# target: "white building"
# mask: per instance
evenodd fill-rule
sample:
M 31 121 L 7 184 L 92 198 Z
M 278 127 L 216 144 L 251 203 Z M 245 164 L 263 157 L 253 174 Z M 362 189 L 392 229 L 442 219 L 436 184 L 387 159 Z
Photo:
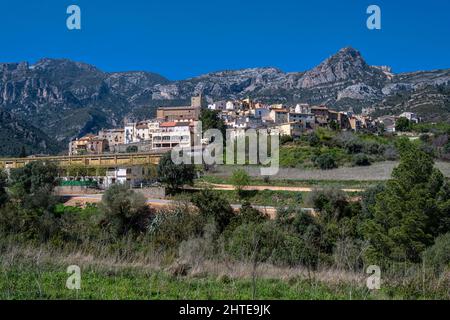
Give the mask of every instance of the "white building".
M 149 132 L 149 129 L 148 122 L 143 121 L 145 122 L 140 122 L 136 124 L 135 129 L 135 134 L 133 139 L 134 141 L 132 142 L 139 142 L 144 141 L 151 140 L 151 136 Z
M 226 110 L 237 110 L 241 108 L 242 104 L 240 102 L 236 101 L 230 101 L 226 102 Z
M 125 144 L 129 144 L 135 142 L 134 140 L 135 134 L 135 123 L 126 123 L 124 127 L 124 142 Z
M 218 101 L 208 105 L 208 109 L 214 110 L 218 110 L 220 111 L 225 110 L 227 106 L 227 102 L 225 101 Z
M 304 104 L 305 103 L 301 104 L 297 104 L 295 108 L 295 113 L 310 113 L 310 108 L 309 104 Z
M 404 112 L 398 117 L 402 118 L 401 117 L 407 118 L 410 122 L 419 123 L 420 121 L 420 119 L 417 115 L 417 114 L 410 112 Z
M 191 123 L 187 122 L 164 122 L 159 124 L 159 129 L 152 132 L 152 149 L 168 148 L 172 148 L 176 146 L 186 147 L 190 147 L 192 144 L 192 136 Z

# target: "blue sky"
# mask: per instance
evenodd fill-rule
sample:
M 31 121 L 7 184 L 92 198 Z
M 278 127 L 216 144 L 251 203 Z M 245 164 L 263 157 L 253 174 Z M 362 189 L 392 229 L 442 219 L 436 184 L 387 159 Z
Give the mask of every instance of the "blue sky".
M 180 79 L 218 70 L 268 66 L 274 66 L 286 71 L 301 71 L 311 68 L 342 47 L 351 46 L 361 51 L 368 63 L 376 65 L 391 65 L 396 72 L 444 68 L 450 68 L 450 1 L 444 0 L 371 0 L 316 0 L 312 1 L 290 0 L 229 0 L 225 1 L 209 0 L 45 0 L 23 1 L 0 0 L 0 62 L 28 61 L 32 63 L 43 57 L 66 58 L 93 64 L 105 71 L 143 70 L 157 72 L 171 79 Z M 66 8 L 73 3 L 79 5 L 82 12 L 82 31 L 69 31 L 66 27 Z M 371 4 L 380 5 L 382 12 L 382 31 L 371 31 L 366 28 L 366 9 Z

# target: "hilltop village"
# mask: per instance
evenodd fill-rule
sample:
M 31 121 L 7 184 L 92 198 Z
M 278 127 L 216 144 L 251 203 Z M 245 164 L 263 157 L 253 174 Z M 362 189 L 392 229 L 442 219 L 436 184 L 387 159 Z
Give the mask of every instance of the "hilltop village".
M 228 130 L 239 132 L 248 129 L 259 129 L 278 130 L 281 136 L 289 136 L 295 139 L 306 133 L 321 127 L 351 131 L 386 132 L 394 133 L 397 119 L 401 117 L 406 118 L 413 123 L 417 123 L 421 120 L 413 113 L 406 112 L 398 116 L 386 116 L 374 119 L 369 115 L 370 109 L 363 109 L 362 114 L 355 114 L 352 110 L 344 111 L 335 111 L 323 105 L 316 106 L 300 103 L 294 106 L 288 106 L 281 104 L 268 105 L 248 99 L 241 100 L 219 101 L 205 106 L 201 96 L 191 97 L 191 105 L 187 106 L 161 107 L 157 109 L 156 118 L 142 121 L 124 121 L 124 128 L 103 129 L 96 134 L 88 134 L 69 143 L 69 155 L 148 152 L 154 150 L 169 149 L 177 146 L 188 147 L 193 145 L 193 139 L 194 129 L 198 126 L 202 109 L 214 110 L 224 122 Z

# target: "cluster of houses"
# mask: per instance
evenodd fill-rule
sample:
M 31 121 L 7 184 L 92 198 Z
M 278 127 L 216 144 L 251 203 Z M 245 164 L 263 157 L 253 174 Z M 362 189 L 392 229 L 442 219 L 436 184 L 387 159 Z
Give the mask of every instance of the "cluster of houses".
M 397 117 L 389 116 L 373 119 L 363 110 L 362 115 L 355 114 L 351 111 L 343 112 L 333 110 L 325 106 L 311 106 L 307 104 L 299 104 L 290 107 L 280 104 L 263 104 L 249 99 L 230 101 L 218 101 L 206 106 L 202 105 L 202 96 L 191 97 L 191 105 L 179 107 L 158 107 L 155 119 L 135 122 L 126 121 L 123 128 L 101 130 L 97 135 L 89 134 L 70 142 L 69 155 L 127 152 L 141 152 L 153 150 L 172 148 L 176 146 L 188 147 L 192 146 L 195 129 L 198 125 L 201 109 L 206 108 L 216 111 L 226 125 L 228 129 L 235 130 L 237 134 L 245 129 L 259 129 L 278 130 L 283 135 L 298 137 L 304 133 L 320 127 L 329 127 L 355 131 L 366 129 L 376 129 L 382 124 L 384 130 L 388 132 L 395 132 L 395 124 Z M 398 117 L 404 117 L 415 123 L 420 120 L 414 113 L 404 113 Z

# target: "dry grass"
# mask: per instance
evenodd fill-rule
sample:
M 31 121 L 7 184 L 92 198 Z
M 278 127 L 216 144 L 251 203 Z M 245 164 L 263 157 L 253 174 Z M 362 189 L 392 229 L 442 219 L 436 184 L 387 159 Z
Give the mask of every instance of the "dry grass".
M 207 276 L 220 278 L 225 276 L 232 279 L 251 279 L 253 275 L 253 267 L 251 263 L 226 260 L 219 260 L 199 259 L 195 262 L 183 260 L 178 260 L 168 264 L 162 255 L 155 253 L 151 255 L 140 255 L 133 257 L 106 252 L 94 253 L 81 249 L 71 252 L 66 252 L 43 245 L 39 247 L 25 246 L 10 243 L 1 251 L 0 268 L 5 269 L 18 265 L 26 263 L 39 267 L 51 264 L 61 266 L 77 265 L 83 268 L 105 271 L 118 271 L 122 269 L 132 269 L 136 271 L 167 271 L 177 265 L 187 265 L 187 276 L 194 277 L 200 277 Z M 256 272 L 259 279 L 271 279 L 288 280 L 293 278 L 325 282 L 331 284 L 346 283 L 361 286 L 365 286 L 365 275 L 342 270 L 324 268 L 320 270 L 312 271 L 304 267 L 283 267 L 262 263 L 257 266 Z

